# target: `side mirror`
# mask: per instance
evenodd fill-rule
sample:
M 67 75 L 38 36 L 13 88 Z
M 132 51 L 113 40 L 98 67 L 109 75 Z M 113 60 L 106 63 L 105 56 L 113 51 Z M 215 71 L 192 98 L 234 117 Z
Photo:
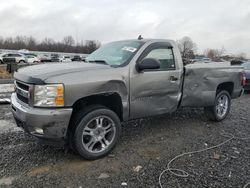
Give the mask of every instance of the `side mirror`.
M 143 59 L 138 65 L 137 63 L 137 68 L 138 72 L 141 72 L 142 70 L 146 70 L 159 69 L 160 68 L 160 64 L 159 60 L 152 58 L 147 58 Z

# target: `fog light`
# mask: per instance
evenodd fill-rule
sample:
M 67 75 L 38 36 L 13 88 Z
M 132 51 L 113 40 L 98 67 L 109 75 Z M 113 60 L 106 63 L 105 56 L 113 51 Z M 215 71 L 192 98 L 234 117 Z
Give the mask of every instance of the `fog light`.
M 44 134 L 43 129 L 39 128 L 35 128 L 35 132 L 39 134 Z

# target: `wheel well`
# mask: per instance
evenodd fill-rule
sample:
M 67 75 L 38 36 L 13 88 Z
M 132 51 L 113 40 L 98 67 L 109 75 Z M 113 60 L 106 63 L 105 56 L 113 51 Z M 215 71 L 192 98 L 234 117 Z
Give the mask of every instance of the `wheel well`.
M 122 101 L 120 95 L 116 93 L 104 93 L 106 94 L 102 94 L 94 95 L 82 98 L 75 102 L 73 106 L 73 114 L 74 114 L 79 111 L 79 110 L 91 105 L 102 105 L 108 108 L 116 113 L 122 122 L 123 118 Z
M 224 90 L 228 91 L 231 96 L 234 88 L 234 83 L 232 82 L 224 82 L 226 83 L 222 83 L 218 85 L 217 89 L 216 94 L 223 90 Z

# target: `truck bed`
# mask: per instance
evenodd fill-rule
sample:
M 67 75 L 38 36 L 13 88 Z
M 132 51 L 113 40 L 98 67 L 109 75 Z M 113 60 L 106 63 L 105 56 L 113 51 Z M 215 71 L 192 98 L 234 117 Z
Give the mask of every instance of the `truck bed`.
M 243 68 L 240 66 L 231 66 L 229 62 L 221 62 L 219 63 L 208 63 L 192 64 L 185 66 L 184 71 L 183 95 L 182 97 L 181 106 L 191 106 L 195 107 L 208 106 L 212 106 L 214 102 L 215 97 L 218 86 L 222 83 L 229 83 L 233 84 L 233 87 L 231 95 L 232 98 L 236 98 L 240 95 L 242 88 L 242 74 Z

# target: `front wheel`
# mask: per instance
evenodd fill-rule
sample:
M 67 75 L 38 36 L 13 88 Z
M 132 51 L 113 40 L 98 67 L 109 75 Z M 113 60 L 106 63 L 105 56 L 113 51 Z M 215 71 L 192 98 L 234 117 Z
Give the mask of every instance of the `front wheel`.
M 111 152 L 120 137 L 121 129 L 120 121 L 117 115 L 112 111 L 104 107 L 98 108 L 86 113 L 82 112 L 83 116 L 81 117 L 79 122 L 76 126 L 74 134 L 74 147 L 83 158 L 91 160 L 97 159 L 102 157 L 106 155 Z
M 224 120 L 227 116 L 230 110 L 231 104 L 231 99 L 230 94 L 226 91 L 220 91 L 216 96 L 214 106 L 209 107 L 205 107 L 204 110 L 206 116 L 211 120 L 216 121 L 220 121 Z

